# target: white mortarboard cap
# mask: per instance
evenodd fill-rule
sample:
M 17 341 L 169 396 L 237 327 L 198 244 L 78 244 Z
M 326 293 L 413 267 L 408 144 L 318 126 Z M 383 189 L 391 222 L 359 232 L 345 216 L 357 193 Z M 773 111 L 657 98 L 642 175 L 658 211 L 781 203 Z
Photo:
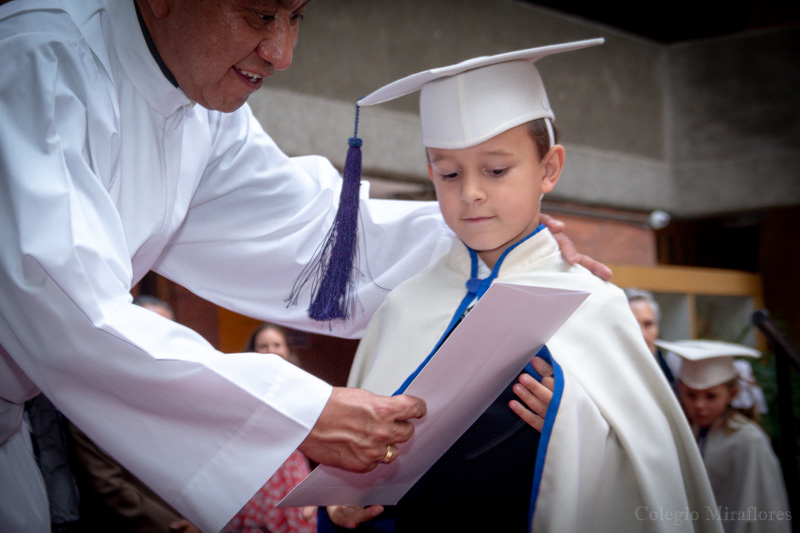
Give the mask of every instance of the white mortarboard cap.
M 740 376 L 734 364 L 734 357 L 746 357 L 757 358 L 762 354 L 757 350 L 743 345 L 719 341 L 703 340 L 688 340 L 672 342 L 657 340 L 655 344 L 663 349 L 678 355 L 683 359 L 678 376 L 679 380 L 691 388 L 699 390 L 707 389 L 728 382 Z
M 459 149 L 477 145 L 511 128 L 530 121 L 543 118 L 554 119 L 540 75 L 533 63 L 546 56 L 602 44 L 603 38 L 586 40 L 540 47 L 475 58 L 450 66 L 432 69 L 411 75 L 389 84 L 360 99 L 357 105 L 366 106 L 382 103 L 420 90 L 420 116 L 422 124 L 423 145 L 430 148 Z

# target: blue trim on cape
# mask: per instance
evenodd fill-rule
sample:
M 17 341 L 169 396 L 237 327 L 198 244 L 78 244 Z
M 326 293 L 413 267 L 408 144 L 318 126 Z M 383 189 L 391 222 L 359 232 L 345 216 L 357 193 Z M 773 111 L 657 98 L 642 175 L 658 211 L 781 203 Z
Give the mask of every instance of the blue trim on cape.
M 563 394 L 564 384 L 564 376 L 560 365 L 554 360 L 547 347 L 543 347 L 536 355 L 542 358 L 551 365 L 554 371 L 554 379 L 555 383 L 552 397 L 546 413 L 537 451 L 531 495 L 531 500 L 529 514 L 529 522 L 531 529 L 539 492 L 548 447 L 557 414 Z M 525 370 L 540 382 L 542 378 L 529 363 Z
M 477 298 L 478 300 L 483 296 L 499 273 L 500 268 L 505 258 L 512 250 L 544 229 L 546 225 L 540 224 L 537 228 L 521 240 L 509 247 L 502 253 L 488 277 L 483 279 L 477 278 L 478 268 L 478 256 L 476 251 L 468 247 L 471 261 L 471 271 L 470 278 L 466 283 L 467 293 L 460 304 L 445 331 L 437 342 L 433 349 L 420 364 L 415 371 L 410 374 L 393 395 L 402 394 L 435 354 L 448 336 L 463 317 L 470 304 Z

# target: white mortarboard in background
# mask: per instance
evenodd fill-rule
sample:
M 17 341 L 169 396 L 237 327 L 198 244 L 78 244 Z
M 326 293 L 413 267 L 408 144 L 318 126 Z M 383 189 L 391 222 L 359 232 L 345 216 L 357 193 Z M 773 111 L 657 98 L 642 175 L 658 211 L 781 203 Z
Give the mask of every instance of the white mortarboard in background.
M 360 99 L 357 105 L 366 106 L 383 103 L 420 90 L 420 114 L 424 146 L 429 148 L 460 149 L 477 145 L 511 128 L 530 121 L 543 118 L 554 119 L 541 77 L 534 63 L 546 56 L 602 44 L 603 38 L 592 39 L 527 49 L 467 60 L 454 65 L 419 72 L 391 83 Z
M 731 381 L 741 376 L 734 363 L 734 357 L 744 357 L 757 358 L 762 354 L 757 350 L 743 345 L 719 341 L 705 340 L 687 340 L 670 342 L 657 339 L 656 345 L 683 358 L 677 379 L 692 389 L 703 390 Z

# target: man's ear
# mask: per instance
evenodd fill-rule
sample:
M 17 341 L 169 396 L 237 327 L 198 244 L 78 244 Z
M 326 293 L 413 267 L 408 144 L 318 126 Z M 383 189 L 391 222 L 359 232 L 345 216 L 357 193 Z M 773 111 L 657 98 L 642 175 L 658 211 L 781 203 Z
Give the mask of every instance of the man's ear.
M 541 165 L 544 169 L 544 173 L 542 177 L 541 192 L 544 194 L 551 192 L 555 187 L 560 177 L 565 161 L 565 151 L 562 145 L 556 144 L 550 148 L 541 161 Z
M 171 2 L 168 0 L 136 0 L 139 4 L 141 10 L 149 9 L 149 10 L 156 19 L 162 19 L 166 17 L 170 10 L 170 6 Z

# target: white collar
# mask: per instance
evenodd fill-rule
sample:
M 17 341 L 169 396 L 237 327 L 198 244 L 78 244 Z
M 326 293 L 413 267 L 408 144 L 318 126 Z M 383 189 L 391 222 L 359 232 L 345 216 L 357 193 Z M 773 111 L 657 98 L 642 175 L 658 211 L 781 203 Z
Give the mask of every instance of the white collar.
M 530 270 L 534 264 L 555 254 L 561 254 L 558 245 L 553 236 L 547 228 L 543 229 L 517 246 L 505 257 L 498 273 L 498 277 L 501 277 L 523 271 Z M 471 272 L 471 260 L 469 250 L 465 244 L 458 238 L 454 238 L 447 260 L 447 266 L 469 279 Z M 483 279 L 490 275 L 491 271 L 479 257 L 478 268 L 478 278 Z
M 170 117 L 181 109 L 195 104 L 181 90 L 173 86 L 166 78 L 148 48 L 140 27 L 132 0 L 101 0 L 108 17 L 109 29 L 112 52 L 116 54 L 126 74 L 134 86 L 151 107 L 165 117 Z M 80 3 L 91 3 L 84 0 Z

